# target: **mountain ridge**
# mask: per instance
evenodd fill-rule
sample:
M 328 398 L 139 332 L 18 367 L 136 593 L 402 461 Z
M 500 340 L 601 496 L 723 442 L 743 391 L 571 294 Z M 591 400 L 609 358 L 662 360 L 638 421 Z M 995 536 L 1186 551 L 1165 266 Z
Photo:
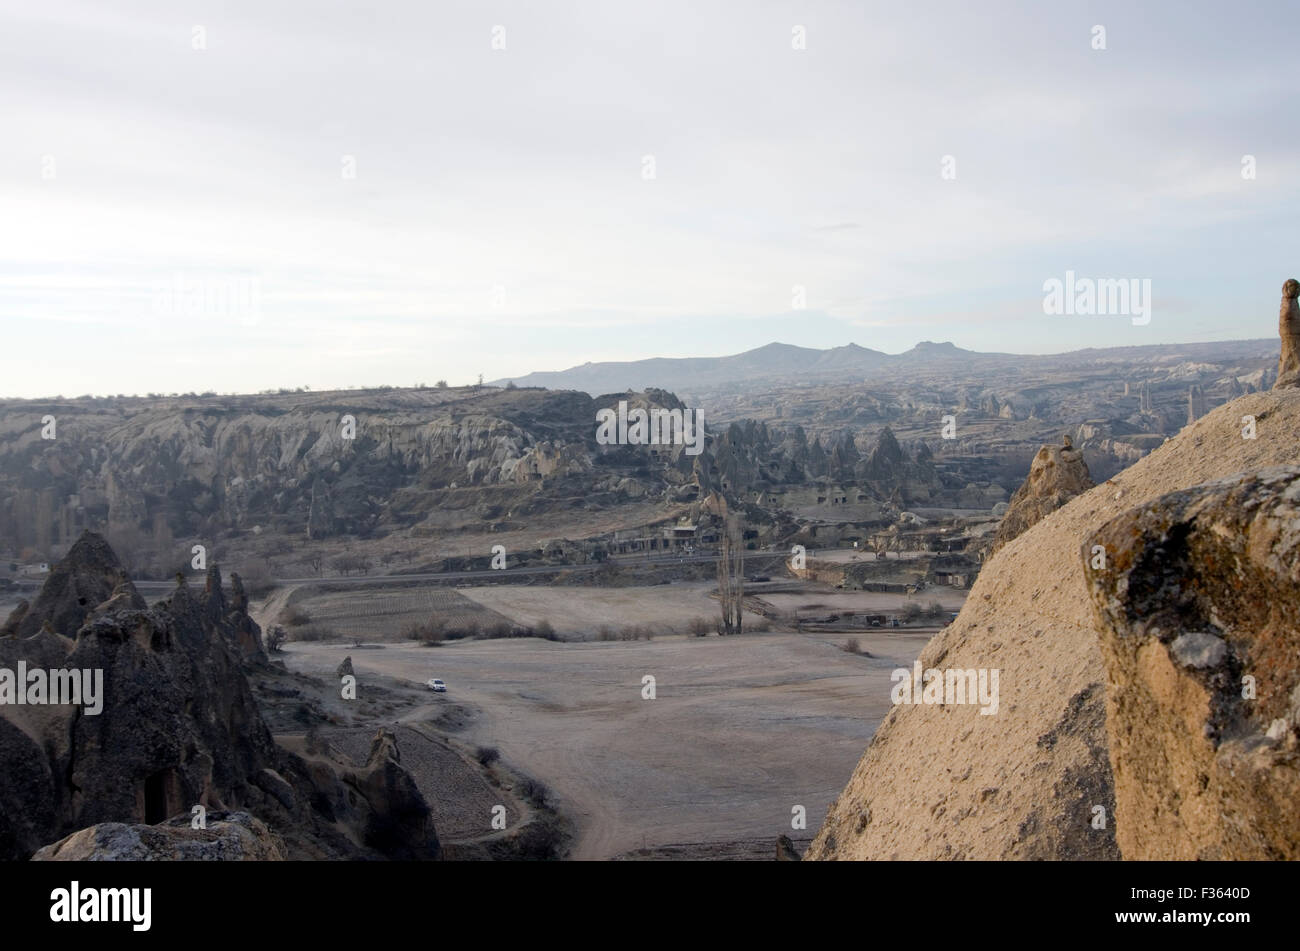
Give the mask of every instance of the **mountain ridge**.
M 597 395 L 652 387 L 685 392 L 721 386 L 751 386 L 778 380 L 804 379 L 810 382 L 855 375 L 862 381 L 881 374 L 932 371 L 949 365 L 992 367 L 1013 361 L 1020 365 L 1078 357 L 1079 361 L 1103 359 L 1112 351 L 1115 358 L 1141 350 L 1167 350 L 1170 357 L 1216 356 L 1228 349 L 1276 348 L 1276 342 L 1264 338 L 1206 343 L 1153 344 L 1136 347 L 1095 348 L 1052 354 L 1030 355 L 967 350 L 947 341 L 921 341 L 902 353 L 892 354 L 851 343 L 823 350 L 775 341 L 740 353 L 714 357 L 656 357 L 639 360 L 591 362 L 555 371 L 536 371 L 520 376 L 498 378 L 489 385 L 573 389 Z

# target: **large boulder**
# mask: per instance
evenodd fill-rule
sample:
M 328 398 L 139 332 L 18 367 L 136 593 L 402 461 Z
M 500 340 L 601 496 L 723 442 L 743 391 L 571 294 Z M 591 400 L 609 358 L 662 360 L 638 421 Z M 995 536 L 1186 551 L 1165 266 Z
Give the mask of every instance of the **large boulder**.
M 1300 467 L 1278 467 L 1217 480 L 1159 498 L 1115 518 L 1084 542 L 1084 556 L 1107 676 L 1107 729 L 1115 786 L 1117 839 L 1124 858 L 1164 860 L 1300 859 L 1300 703 Z

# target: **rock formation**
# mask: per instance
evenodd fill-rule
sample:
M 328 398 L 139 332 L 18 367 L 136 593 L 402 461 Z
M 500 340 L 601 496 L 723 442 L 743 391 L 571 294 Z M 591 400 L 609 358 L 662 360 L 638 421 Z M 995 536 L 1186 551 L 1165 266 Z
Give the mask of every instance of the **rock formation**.
M 1213 410 L 1108 483 L 1094 487 L 1015 538 L 984 565 L 958 618 L 929 642 L 919 658 L 925 666 L 1001 669 L 1000 713 L 984 717 L 974 705 L 898 705 L 888 714 L 804 857 L 808 859 L 1000 859 L 1119 858 L 1114 820 L 1094 829 L 1095 806 L 1114 819 L 1115 803 L 1106 729 L 1105 680 L 1098 628 L 1079 551 L 1081 543 L 1109 520 L 1171 492 L 1237 473 L 1298 461 L 1294 433 L 1300 430 L 1300 388 L 1247 395 Z M 1241 439 L 1240 419 L 1245 414 L 1267 422 L 1260 439 Z
M 356 790 L 368 807 L 362 828 L 363 841 L 369 846 L 392 858 L 406 860 L 427 857 L 428 842 L 437 843 L 431 812 L 409 772 L 401 766 L 396 737 L 392 732 L 380 729 L 375 736 L 365 765 L 346 774 L 344 781 L 347 786 Z
M 1188 406 L 1188 424 L 1193 423 L 1207 412 L 1206 399 L 1203 390 L 1199 385 L 1194 384 L 1189 387 Z
M 1081 452 L 1073 449 L 1071 439 L 1067 434 L 1062 447 L 1043 445 L 1033 459 L 1027 479 L 1013 495 L 993 541 L 991 552 L 995 552 L 1043 518 L 1094 485 Z
M 78 557 L 65 559 L 53 567 L 34 602 L 16 618 L 12 616 L 0 630 L 0 634 L 30 639 L 47 622 L 57 634 L 71 638 L 87 619 L 100 606 L 120 595 L 117 605 L 143 611 L 146 605 L 105 540 L 98 535 L 88 534 L 78 542 Z
M 1279 332 L 1281 349 L 1276 379 L 1272 388 L 1280 388 L 1300 386 L 1300 304 L 1296 301 L 1300 293 L 1300 282 L 1293 278 L 1284 283 L 1279 319 Z
M 393 744 L 379 744 L 364 769 L 325 755 L 305 761 L 275 744 L 246 682 L 242 644 L 260 644 L 260 629 L 245 612 L 246 598 L 225 599 L 217 569 L 210 569 L 205 589 L 197 594 L 180 584 L 167 601 L 145 608 L 104 539 L 87 532 L 53 571 L 35 601 L 12 628 L 37 631 L 33 636 L 0 638 L 0 668 L 14 669 L 21 660 L 31 666 L 102 672 L 103 709 L 96 716 L 75 705 L 0 705 L 0 859 L 23 857 L 71 833 L 101 823 L 156 824 L 177 816 L 187 818 L 195 804 L 214 811 L 245 809 L 283 835 L 291 857 L 436 857 L 438 845 L 424 800 L 402 768 Z M 398 827 L 410 835 L 398 844 L 388 830 Z M 100 610 L 98 599 L 119 602 L 113 610 Z
M 1107 677 L 1107 731 L 1115 785 L 1117 842 L 1126 860 L 1251 860 L 1300 858 L 1300 632 L 1300 467 L 1276 467 L 1217 480 L 1159 498 L 1111 520 L 1083 544 Z M 1096 544 L 1106 550 L 1106 567 L 1091 568 Z
M 86 828 L 41 849 L 32 856 L 32 861 L 280 861 L 284 859 L 284 845 L 264 823 L 245 812 L 230 813 L 216 812 L 205 815 L 205 828 L 195 829 L 189 816 L 180 816 L 158 825 L 136 825 L 121 823 L 103 823 Z
M 789 836 L 783 834 L 779 836 L 776 845 L 776 855 L 775 857 L 777 861 L 800 861 L 801 859 Z

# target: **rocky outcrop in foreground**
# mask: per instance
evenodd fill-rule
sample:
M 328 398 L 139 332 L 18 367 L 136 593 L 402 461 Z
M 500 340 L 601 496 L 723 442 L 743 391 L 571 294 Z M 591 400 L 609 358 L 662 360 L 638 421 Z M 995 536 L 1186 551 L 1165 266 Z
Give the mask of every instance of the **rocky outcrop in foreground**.
M 204 591 L 194 592 L 181 583 L 167 600 L 146 608 L 102 537 L 86 532 L 52 573 L 41 593 L 0 640 L 0 668 L 87 671 L 102 679 L 99 713 L 93 715 L 85 704 L 0 704 L 0 859 L 22 858 L 77 831 L 104 823 L 155 825 L 179 816 L 187 822 L 195 805 L 211 811 L 247 811 L 283 837 L 289 858 L 434 858 L 439 848 L 428 806 L 402 765 L 391 734 L 377 737 L 368 763 L 359 769 L 328 753 L 304 759 L 275 744 L 249 687 L 243 664 L 256 663 L 261 651 L 261 631 L 246 612 L 247 602 L 239 588 L 227 600 L 217 568 L 210 567 Z
M 245 812 L 208 814 L 205 828 L 195 829 L 188 817 L 181 816 L 158 825 L 133 825 L 121 823 L 105 823 L 89 827 L 39 850 L 33 857 L 33 861 L 279 861 L 284 859 L 283 845 L 265 824 Z
M 1107 729 L 1115 786 L 1117 840 L 1126 859 L 1183 860 L 1300 859 L 1300 689 L 1300 467 L 1279 467 L 1213 481 L 1162 497 L 1111 520 L 1083 545 L 1107 678 Z M 1104 566 L 1092 554 L 1098 545 L 1106 550 Z
M 1167 494 L 1238 473 L 1300 462 L 1300 388 L 1246 395 L 1211 412 L 1109 482 L 1084 492 L 1010 542 L 985 564 L 959 617 L 928 644 L 920 656 L 925 667 L 996 668 L 1001 671 L 999 713 L 983 716 L 974 705 L 898 705 L 889 713 L 804 857 L 809 859 L 1058 858 L 1118 858 L 1114 794 L 1106 729 L 1105 686 L 1098 628 L 1079 547 L 1107 521 Z M 1243 438 L 1242 416 L 1255 417 L 1257 438 Z

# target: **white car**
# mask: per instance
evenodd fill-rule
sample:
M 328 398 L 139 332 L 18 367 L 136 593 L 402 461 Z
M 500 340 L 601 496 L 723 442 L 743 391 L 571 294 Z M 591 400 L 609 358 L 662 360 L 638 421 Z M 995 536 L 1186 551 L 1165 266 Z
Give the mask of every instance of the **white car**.
M 434 678 L 427 681 L 427 685 L 433 692 L 446 692 L 447 688 L 445 682 L 440 679 Z

